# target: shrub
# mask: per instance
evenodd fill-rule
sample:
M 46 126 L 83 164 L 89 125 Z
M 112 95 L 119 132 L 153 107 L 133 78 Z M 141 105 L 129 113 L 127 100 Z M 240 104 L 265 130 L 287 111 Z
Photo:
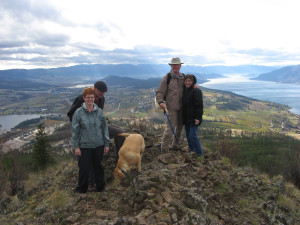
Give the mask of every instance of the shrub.
M 21 157 L 19 151 L 12 151 L 2 155 L 1 164 L 0 174 L 1 178 L 1 184 L 0 187 L 3 189 L 0 191 L 5 191 L 5 188 L 8 181 L 10 187 L 9 194 L 14 195 L 18 192 L 19 188 L 23 186 L 23 182 L 28 176 L 27 170 L 26 169 L 23 165 L 21 161 Z
M 221 155 L 226 157 L 230 159 L 232 163 L 237 164 L 239 160 L 240 152 L 241 152 L 240 147 L 238 144 L 230 143 L 229 139 L 225 139 L 225 138 L 221 140 L 218 140 L 216 149 Z

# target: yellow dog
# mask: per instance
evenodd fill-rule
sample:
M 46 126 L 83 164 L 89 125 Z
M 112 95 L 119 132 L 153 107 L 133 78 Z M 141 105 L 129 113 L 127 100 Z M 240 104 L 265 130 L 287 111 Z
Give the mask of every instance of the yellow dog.
M 126 137 L 124 143 L 120 149 L 118 153 L 119 157 L 116 168 L 114 170 L 114 176 L 117 180 L 118 179 L 124 178 L 131 169 L 133 166 L 137 165 L 139 173 L 141 170 L 141 163 L 142 155 L 145 149 L 145 144 L 143 136 L 139 134 L 134 134 L 122 133 L 117 136 L 121 136 Z

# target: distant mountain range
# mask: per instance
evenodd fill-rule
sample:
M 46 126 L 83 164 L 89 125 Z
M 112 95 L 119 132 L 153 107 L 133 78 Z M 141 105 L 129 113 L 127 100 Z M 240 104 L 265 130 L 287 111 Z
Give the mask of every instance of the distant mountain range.
M 0 74 L 0 89 L 6 89 L 19 90 L 28 89 L 32 90 L 35 89 L 40 89 L 40 88 L 44 89 L 48 89 L 52 87 L 56 87 L 56 85 L 52 85 L 48 84 L 45 82 L 38 82 L 29 80 L 22 78 L 13 78 L 15 77 L 9 78 L 2 78 Z
M 93 82 L 108 76 L 128 77 L 140 79 L 158 78 L 160 79 L 170 70 L 170 66 L 166 64 L 141 64 L 137 65 L 129 64 L 95 64 L 91 65 L 79 65 L 68 67 L 64 67 L 48 69 L 22 69 L 0 70 L 0 88 L 12 88 L 12 89 L 20 87 L 25 88 L 34 88 L 36 85 L 41 87 L 50 85 L 61 86 L 72 83 Z M 208 79 L 220 78 L 225 77 L 221 74 L 247 74 L 256 75 L 272 71 L 279 68 L 276 67 L 248 65 L 240 66 L 197 66 L 187 65 L 183 64 L 181 71 L 184 73 L 191 73 L 195 75 L 201 84 Z M 153 79 L 148 82 L 156 82 Z
M 115 86 L 128 87 L 132 87 L 136 89 L 153 88 L 157 88 L 160 84 L 162 78 L 157 78 L 159 77 L 153 78 L 143 79 L 139 79 L 128 77 L 111 76 L 113 75 L 105 77 L 102 80 L 109 86 Z M 207 80 L 202 78 L 198 75 L 194 75 L 197 77 L 197 83 L 199 84 L 207 82 Z
M 297 66 L 289 66 L 285 67 L 266 73 L 262 74 L 259 76 L 255 78 L 253 78 L 251 79 L 258 80 L 271 81 L 281 83 L 295 83 L 300 84 L 300 65 L 295 65 Z
M 134 89 L 149 88 L 158 87 L 160 83 L 161 78 L 150 78 L 145 80 L 143 79 L 137 79 L 129 77 L 124 77 L 114 76 L 110 75 L 112 76 L 108 76 L 102 79 L 108 86 L 112 86 L 129 87 L 136 88 Z

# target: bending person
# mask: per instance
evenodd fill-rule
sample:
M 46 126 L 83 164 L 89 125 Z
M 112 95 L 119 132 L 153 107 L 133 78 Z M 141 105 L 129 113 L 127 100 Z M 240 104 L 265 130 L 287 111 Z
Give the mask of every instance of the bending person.
M 97 106 L 103 110 L 104 108 L 105 98 L 104 96 L 107 91 L 107 85 L 102 81 L 98 81 L 94 83 L 95 93 L 95 97 L 94 102 Z M 116 160 L 118 160 L 118 153 L 125 140 L 125 138 L 117 135 L 125 132 L 120 128 L 115 126 L 109 125 L 108 126 L 109 134 L 109 138 L 114 140 L 114 141 L 116 148 Z M 83 95 L 79 95 L 74 101 L 71 107 L 71 108 L 67 114 L 67 115 L 72 123 L 72 117 L 74 113 L 84 102 Z

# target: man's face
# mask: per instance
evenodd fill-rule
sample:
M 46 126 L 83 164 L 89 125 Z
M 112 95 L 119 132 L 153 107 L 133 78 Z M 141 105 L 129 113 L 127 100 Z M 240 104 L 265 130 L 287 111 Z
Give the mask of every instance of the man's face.
M 98 99 L 102 98 L 105 94 L 105 92 L 102 92 L 95 88 L 95 98 Z
M 176 74 L 178 74 L 180 70 L 181 66 L 181 64 L 173 64 L 171 65 L 172 71 Z

